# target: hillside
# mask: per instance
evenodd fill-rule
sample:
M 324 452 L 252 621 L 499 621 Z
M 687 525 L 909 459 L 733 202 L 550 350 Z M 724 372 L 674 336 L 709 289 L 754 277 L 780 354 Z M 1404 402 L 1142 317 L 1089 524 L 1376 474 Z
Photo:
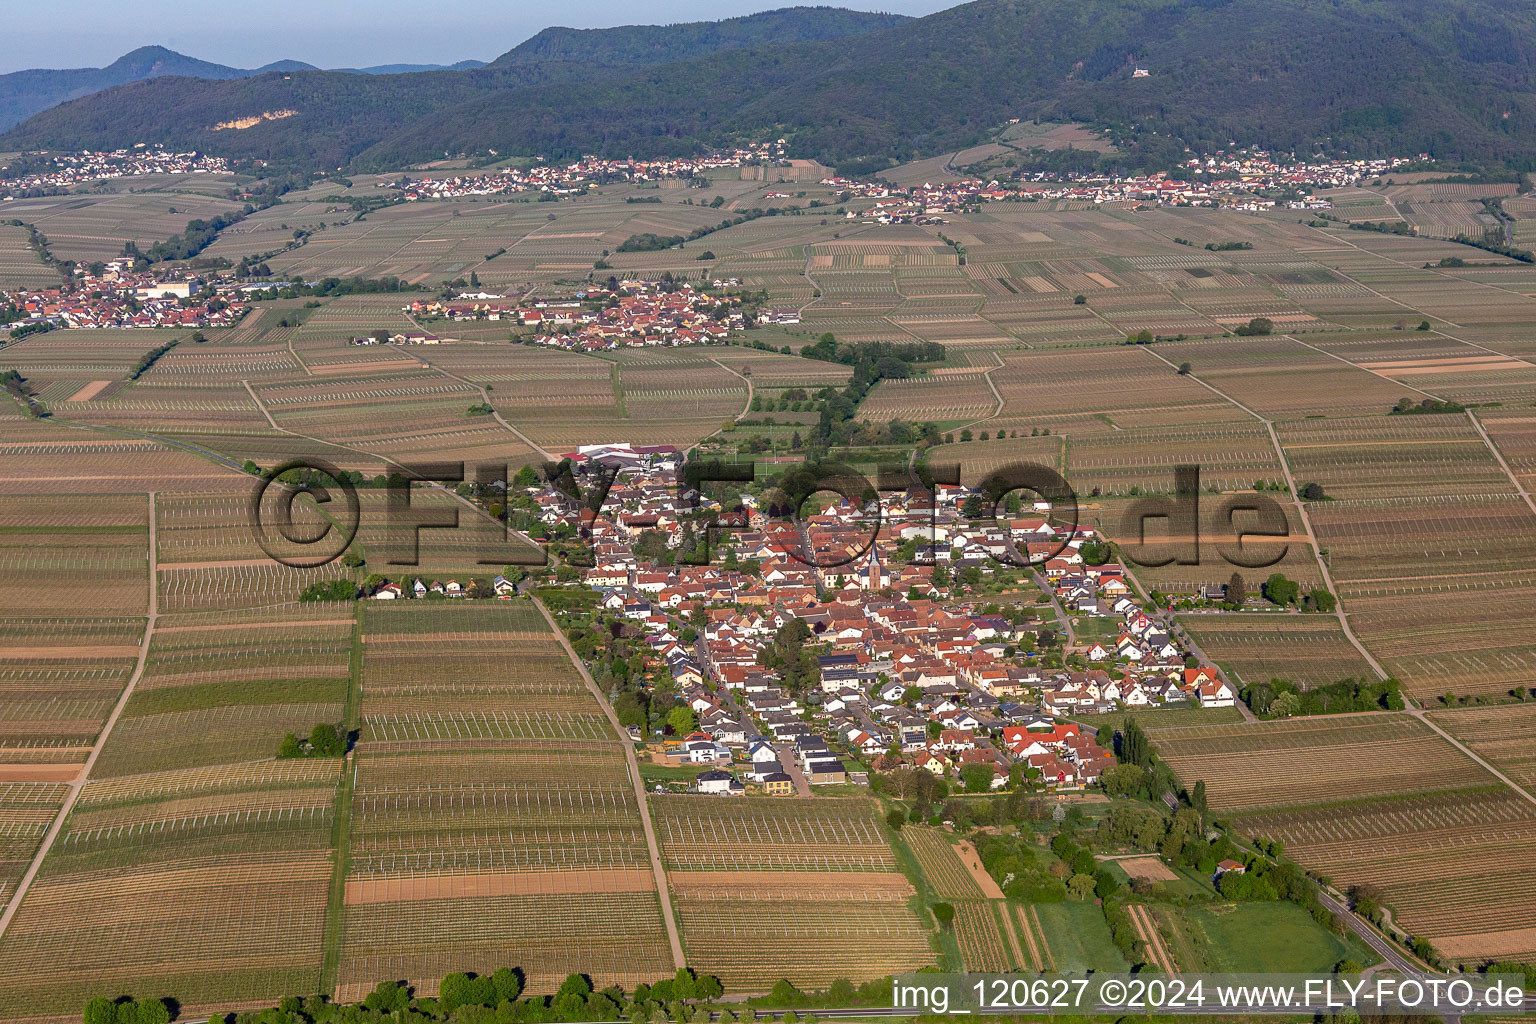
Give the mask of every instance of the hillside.
M 254 70 L 242 70 L 189 57 L 159 46 L 146 46 L 129 52 L 104 68 L 54 69 L 33 69 L 0 75 L 0 130 L 8 129 L 34 114 L 64 101 L 123 84 L 161 76 L 177 76 L 221 80 L 244 77 L 268 71 L 307 69 L 311 66 L 294 61 L 285 61 Z
M 559 27 L 548 28 L 494 60 L 491 66 L 506 66 L 543 61 L 585 61 L 603 65 L 640 65 L 673 63 L 724 50 L 798 42 L 833 39 L 862 35 L 912 20 L 904 16 L 861 12 L 829 7 L 789 8 L 718 21 L 656 26 L 641 25 L 582 30 Z
M 160 46 L 145 46 L 130 52 L 105 68 L 59 69 L 34 69 L 0 75 L 0 131 L 7 130 L 35 114 L 63 102 L 117 86 L 159 77 L 180 77 L 222 81 L 247 78 L 271 72 L 316 71 L 313 65 L 294 60 L 279 60 L 255 69 L 240 69 L 192 58 Z M 483 61 L 465 60 L 449 66 L 428 64 L 394 64 L 336 70 L 358 74 L 397 74 L 439 70 L 466 70 L 485 66 Z
M 655 155 L 691 151 L 739 137 L 790 136 L 797 154 L 868 166 L 968 146 L 1010 117 L 1064 118 L 1132 130 L 1139 140 L 1125 159 L 1151 162 L 1239 143 L 1309 151 L 1315 147 L 1363 153 L 1430 153 L 1440 158 L 1527 166 L 1536 147 L 1536 12 L 1493 0 L 981 0 L 869 31 L 855 47 L 835 38 L 734 46 L 767 33 L 764 19 L 659 28 L 544 33 L 481 70 L 377 77 L 360 89 L 356 76 L 310 72 L 215 83 L 162 78 L 106 91 L 42 113 L 0 140 L 1 148 L 104 146 L 154 139 L 242 158 L 280 152 L 286 159 L 385 168 L 451 153 Z M 300 111 L 280 125 L 215 135 L 205 127 L 277 106 Z M 829 24 L 870 24 L 826 8 L 789 12 Z M 686 60 L 636 66 L 646 55 L 711 50 Z M 1149 77 L 1131 78 L 1135 66 L 1147 67 Z

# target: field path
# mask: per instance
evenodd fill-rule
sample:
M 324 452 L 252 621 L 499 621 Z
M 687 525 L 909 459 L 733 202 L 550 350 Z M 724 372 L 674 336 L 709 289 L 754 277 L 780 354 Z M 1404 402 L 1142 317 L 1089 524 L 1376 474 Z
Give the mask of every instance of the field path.
M 1018 935 L 1019 926 L 1013 912 L 1013 906 L 1004 901 L 994 904 L 1002 923 L 1004 936 L 1010 951 L 1012 961 L 1020 971 L 1028 971 L 1031 966 Z
M 467 385 L 478 389 L 485 404 L 491 407 L 493 419 L 546 460 L 555 461 L 554 455 L 534 441 L 502 417 L 495 407 L 488 392 L 484 386 L 475 382 L 458 376 L 432 363 L 425 357 L 414 353 L 408 353 L 424 365 L 435 371 Z
M 1286 479 L 1289 492 L 1295 504 L 1325 586 L 1336 598 L 1335 614 L 1345 636 L 1381 680 L 1389 679 L 1389 674 L 1358 638 L 1349 624 L 1343 600 L 1324 559 L 1304 503 L 1300 498 L 1298 488 L 1272 420 L 1256 412 L 1192 372 L 1188 377 L 1260 421 L 1265 426 Z M 1134 346 L 1176 370 L 1177 366 L 1148 346 Z
M 1398 386 L 1403 387 L 1432 399 L 1441 400 L 1442 396 L 1426 391 L 1388 374 L 1365 366 L 1301 340 L 1291 335 L 1282 335 L 1285 339 L 1358 370 L 1364 371 Z
M 1024 946 L 1023 952 L 1027 959 L 1025 968 L 1044 972 L 1047 968 L 1029 916 L 1029 908 L 1023 905 L 1004 905 L 1005 915 L 1013 918 L 1018 936 L 1022 939 Z
M 1156 920 L 1145 906 L 1137 904 L 1127 904 L 1126 906 L 1135 927 L 1148 948 L 1148 953 L 1154 964 L 1167 973 L 1172 974 L 1177 973 L 1177 966 L 1163 942 L 1156 925 Z
M 741 379 L 746 383 L 747 395 L 743 410 L 735 416 L 735 421 L 738 422 L 748 415 L 755 393 L 752 379 L 742 374 L 723 363 L 719 360 L 711 357 L 710 361 L 730 373 Z
M 1509 465 L 1490 437 L 1472 409 L 1467 409 L 1466 414 L 1490 451 L 1512 483 L 1530 510 L 1536 515 L 1536 504 Z
M 284 432 L 284 428 L 280 427 L 274 419 L 266 406 L 259 398 L 254 390 L 251 386 L 248 380 L 242 379 L 241 382 L 254 403 L 264 416 L 271 427 L 275 430 Z
M 577 669 L 588 689 L 603 711 L 624 749 L 650 857 L 661 910 L 676 968 L 685 968 L 686 962 L 670 899 L 670 890 L 648 807 L 645 789 L 630 736 L 620 723 L 613 709 L 570 644 L 566 636 L 544 604 L 536 596 L 531 599 L 546 620 L 572 663 Z
M 71 782 L 65 799 L 0 917 L 0 938 L 4 934 L 63 827 L 80 795 L 94 765 L 144 672 L 158 614 L 157 536 L 156 529 L 156 491 L 148 492 L 148 601 L 146 623 L 134 670 L 98 735 L 84 764 Z
M 1045 935 L 1043 925 L 1033 904 L 1028 906 L 1028 917 L 1025 922 L 1027 926 L 1032 925 L 1033 933 L 1038 936 L 1038 950 L 1034 949 L 1036 943 L 1034 938 L 1029 939 L 1032 950 L 1038 953 L 1040 958 L 1037 962 L 1037 969 L 1042 971 L 1053 972 L 1057 969 Z M 1031 928 L 1026 926 L 1026 937 L 1030 936 Z

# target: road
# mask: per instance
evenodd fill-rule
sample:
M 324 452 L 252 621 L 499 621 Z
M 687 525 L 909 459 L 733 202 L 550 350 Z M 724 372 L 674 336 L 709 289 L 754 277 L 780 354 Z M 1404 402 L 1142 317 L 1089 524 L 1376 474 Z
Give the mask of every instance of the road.
M 1065 611 L 1056 595 L 1055 587 L 1050 583 L 1038 569 L 1031 567 L 1031 574 L 1033 581 L 1050 600 L 1051 606 L 1055 614 L 1062 634 L 1065 638 L 1065 642 L 1062 646 L 1071 646 L 1076 644 L 1075 631 L 1071 624 L 1070 618 Z
M 1424 969 L 1414 964 L 1401 954 L 1393 944 L 1354 914 L 1347 906 L 1324 890 L 1319 890 L 1319 899 L 1322 904 L 1346 923 L 1347 927 L 1383 958 L 1385 965 L 1402 973 L 1419 973 Z
M 774 749 L 779 755 L 780 763 L 784 772 L 789 775 L 794 784 L 797 796 L 808 797 L 812 795 L 811 788 L 807 778 L 799 766 L 793 747 L 787 744 L 775 744 Z
M 600 706 L 624 749 L 651 862 L 663 918 L 676 968 L 686 967 L 686 961 L 672 907 L 668 882 L 648 808 L 647 796 L 632 741 L 627 730 L 620 723 L 615 712 L 545 605 L 536 596 L 531 599 L 542 614 L 591 694 Z

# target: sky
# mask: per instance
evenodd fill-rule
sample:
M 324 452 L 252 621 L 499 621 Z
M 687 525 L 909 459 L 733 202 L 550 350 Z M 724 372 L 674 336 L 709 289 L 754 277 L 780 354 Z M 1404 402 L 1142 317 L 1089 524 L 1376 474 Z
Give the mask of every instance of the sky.
M 193 57 L 235 67 L 252 68 L 280 59 L 295 59 L 321 67 L 352 67 L 394 63 L 450 64 L 465 59 L 490 60 L 544 28 L 555 25 L 584 28 L 713 20 L 790 6 L 822 4 L 921 16 L 952 5 L 958 0 L 688 0 L 648 3 L 631 0 L 476 0 L 470 5 L 416 0 L 176 0 L 51 0 L 6 5 L 5 47 L 0 48 L 0 73 L 32 68 L 102 67 L 135 47 L 159 44 Z

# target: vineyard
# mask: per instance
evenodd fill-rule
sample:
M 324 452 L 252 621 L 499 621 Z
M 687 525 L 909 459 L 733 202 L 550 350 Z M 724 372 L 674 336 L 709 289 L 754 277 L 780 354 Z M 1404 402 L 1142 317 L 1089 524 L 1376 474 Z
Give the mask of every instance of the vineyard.
M 1229 810 L 1303 805 L 1408 792 L 1426 792 L 1492 782 L 1492 777 L 1445 741 L 1404 713 L 1274 722 L 1254 725 L 1202 727 L 1170 730 L 1158 736 L 1159 752 L 1188 784 L 1204 779 L 1213 807 Z
M 970 870 L 958 857 L 952 844 L 937 830 L 919 827 L 911 827 L 903 830 L 902 837 L 916 857 L 930 886 L 941 899 L 981 899 L 986 895 Z
M 1528 959 L 1536 950 L 1536 935 L 1528 926 L 1536 907 L 1536 884 L 1523 866 L 1527 852 L 1536 840 L 1536 808 L 1506 789 L 1492 787 L 1446 793 L 1395 797 L 1240 817 L 1238 826 L 1246 832 L 1285 840 L 1289 853 L 1310 868 L 1331 875 L 1339 884 L 1369 883 L 1379 888 L 1401 926 L 1430 939 L 1440 951 L 1456 957 Z
M 1536 731 L 1536 706 L 1520 705 L 1462 709 L 1431 714 L 1434 721 L 1475 752 L 1529 791 L 1536 787 Z
M 1170 495 L 1175 464 L 1201 466 L 1201 563 L 1136 568 L 1139 584 L 1171 591 L 1229 578 L 1219 503 L 1262 489 L 1287 515 L 1286 555 L 1272 568 L 1242 570 L 1251 593 L 1271 570 L 1313 589 L 1325 563 L 1351 631 L 1423 707 L 1434 722 L 1527 789 L 1536 786 L 1536 706 L 1507 700 L 1536 678 L 1536 563 L 1535 268 L 1429 235 L 1479 230 L 1482 199 L 1510 185 L 1383 184 L 1418 237 L 1309 225 L 1297 214 L 1046 200 L 948 210 L 941 224 L 882 224 L 831 185 L 740 178 L 730 169 L 693 189 L 610 183 L 540 203 L 533 194 L 400 203 L 357 215 L 397 174 L 327 179 L 225 229 L 203 255 L 262 258 L 284 280 L 393 276 L 422 290 L 261 300 L 231 328 L 56 330 L 6 342 L 0 371 L 15 369 L 53 415 L 40 419 L 0 394 L 0 902 L 13 896 L 62 809 L 75 799 L 0 945 L 0 1020 L 77 1018 L 86 998 L 163 995 L 180 1001 L 182 1019 L 295 994 L 355 999 L 388 978 L 430 995 L 445 972 L 522 968 L 531 992 L 549 992 L 571 971 L 630 987 L 674 972 L 665 913 L 674 908 L 689 963 L 741 993 L 932 966 L 945 948 L 971 970 L 1127 968 L 1093 901 L 1024 905 L 998 899 L 948 832 L 909 825 L 894 839 L 872 799 L 638 797 L 621 740 L 538 610 L 526 601 L 297 602 L 310 582 L 380 574 L 402 582 L 486 578 L 527 552 L 444 489 L 415 487 L 414 510 L 459 515 L 458 529 L 421 531 L 418 561 L 398 559 L 382 488 L 360 487 L 359 567 L 278 565 L 253 537 L 248 503 L 259 481 L 239 466 L 314 457 L 371 478 L 423 460 L 517 467 L 593 442 L 697 445 L 775 459 L 816 430 L 820 388 L 843 389 L 855 368 L 794 355 L 829 330 L 841 343 L 939 341 L 945 358 L 881 380 L 852 413 L 866 430 L 897 417 L 941 422 L 932 464 L 961 463 L 966 483 L 1019 460 L 1053 467 L 1081 495 L 1081 523 L 1116 541 L 1134 501 Z M 1214 813 L 1341 885 L 1374 884 L 1398 922 L 1453 961 L 1536 960 L 1536 809 L 1406 712 L 1243 724 L 1238 709 L 1131 711 L 1184 782 L 1205 781 Z M 400 307 L 448 288 L 558 298 L 605 277 L 730 279 L 793 316 L 714 346 L 650 346 L 591 355 L 511 342 L 520 324 L 413 320 Z M 51 287 L 61 278 L 27 246 L 34 221 L 59 259 L 106 260 L 236 207 L 229 176 L 154 178 L 7 203 L 26 225 L 0 226 L 0 287 Z M 1283 678 L 1308 687 L 1372 673 L 1333 615 L 1191 613 L 1179 620 L 1236 683 Z M 1324 970 L 1348 953 L 1272 907 L 1218 913 L 1163 904 L 1136 908 L 1133 923 L 1163 969 L 1260 967 L 1298 949 Z M 346 757 L 277 757 L 285 736 L 339 724 L 353 745 Z M 617 253 L 632 234 L 683 235 L 770 204 L 781 210 L 670 249 Z M 1344 220 L 1383 220 L 1391 212 L 1375 191 L 1319 190 Z M 354 346 L 376 330 L 435 332 L 441 345 Z M 920 182 L 950 175 L 943 156 L 888 170 L 892 180 Z M 1517 244 L 1532 238 L 1536 200 L 1507 197 Z M 751 393 L 776 423 L 725 431 Z M 936 935 L 921 902 L 954 902 L 954 936 Z M 1461 411 L 1390 415 L 1401 400 L 1460 402 Z M 641 804 L 648 806 L 668 891 L 659 892 Z M 1004 173 L 1006 153 L 978 147 L 983 177 Z M 1234 337 L 1232 329 L 1262 315 L 1273 333 Z M 776 408 L 791 387 L 809 393 L 798 410 Z M 1325 496 L 1298 504 L 1286 477 Z M 145 352 L 178 342 L 142 374 Z M 301 500 L 296 525 L 322 525 Z
M 522 967 L 534 991 L 551 991 L 570 971 L 585 971 L 598 983 L 631 986 L 669 972 L 671 963 L 642 827 L 622 748 L 543 618 L 528 602 L 410 604 L 369 608 L 361 643 L 361 733 L 350 805 L 350 866 L 344 892 L 338 992 L 360 995 L 384 978 L 406 978 L 429 988 L 448 971 Z
M 764 989 L 783 977 L 800 986 L 823 986 L 839 976 L 858 981 L 915 968 L 934 960 L 927 933 L 910 907 L 913 888 L 899 871 L 872 801 L 861 799 L 738 798 L 730 800 L 660 795 L 649 802 L 690 966 L 720 976 L 728 988 Z

